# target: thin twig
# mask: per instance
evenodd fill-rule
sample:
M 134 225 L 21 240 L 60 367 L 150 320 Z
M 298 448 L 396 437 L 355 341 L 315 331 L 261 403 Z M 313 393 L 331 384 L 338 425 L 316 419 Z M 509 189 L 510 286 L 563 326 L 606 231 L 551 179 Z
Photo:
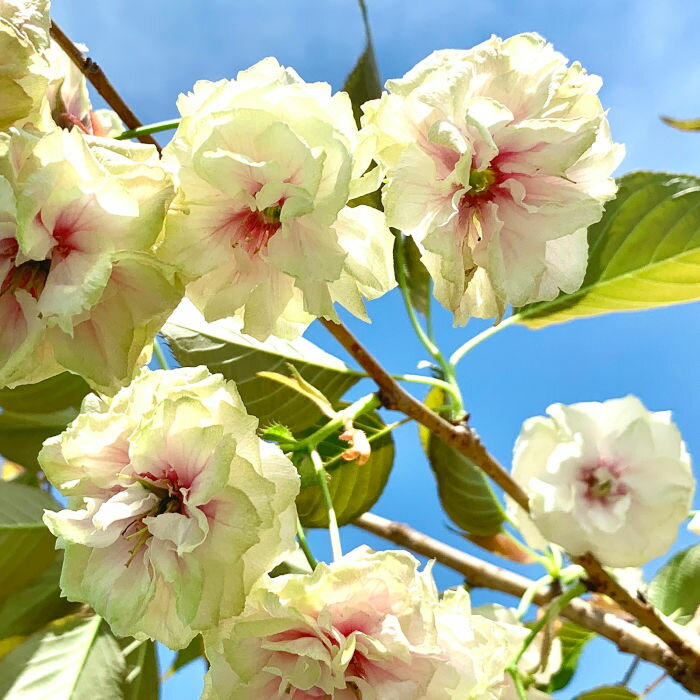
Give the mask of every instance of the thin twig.
M 428 536 L 404 524 L 389 520 L 371 513 L 366 513 L 354 521 L 354 525 L 424 556 L 431 558 L 462 574 L 470 587 L 481 587 L 499 591 L 520 598 L 531 588 L 534 582 L 530 579 L 482 560 Z M 669 649 L 667 645 L 647 630 L 638 627 L 581 599 L 574 599 L 560 614 L 579 625 L 612 641 L 620 651 L 632 654 L 660 667 L 692 693 L 700 695 L 700 674 L 692 671 L 685 662 Z M 547 605 L 559 592 L 551 587 L 538 591 L 533 597 L 533 602 L 540 606 Z
M 668 673 L 663 673 L 645 688 L 639 696 L 640 699 L 645 697 L 654 690 L 668 677 Z
M 620 682 L 620 685 L 625 687 L 628 686 L 641 661 L 640 657 L 635 657 Z
M 52 37 L 69 57 L 105 101 L 117 114 L 123 122 L 130 130 L 137 129 L 143 125 L 116 90 L 98 64 L 88 57 L 84 56 L 80 50 L 60 28 L 56 23 L 52 22 L 50 33 Z M 137 137 L 141 142 L 153 145 L 161 152 L 161 145 L 149 134 L 143 134 Z

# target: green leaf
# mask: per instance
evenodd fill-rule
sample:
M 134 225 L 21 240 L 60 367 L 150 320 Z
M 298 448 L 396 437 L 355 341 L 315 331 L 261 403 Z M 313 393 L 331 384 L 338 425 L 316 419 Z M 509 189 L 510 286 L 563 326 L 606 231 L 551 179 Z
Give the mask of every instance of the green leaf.
M 662 116 L 661 119 L 668 125 L 683 131 L 700 131 L 700 119 L 682 120 L 671 118 L 666 116 Z
M 431 294 L 429 273 L 421 261 L 420 252 L 412 237 L 406 235 L 400 243 L 398 237 L 404 235 L 396 232 L 395 252 L 397 246 L 401 244 L 403 251 L 403 277 L 396 268 L 401 264 L 401 257 L 395 253 L 394 258 L 395 271 L 397 279 L 405 279 L 406 284 L 411 302 L 416 310 L 427 316 L 429 309 Z
M 311 568 L 305 556 L 299 548 L 273 569 L 269 574 L 270 578 L 289 574 L 308 574 L 312 572 Z
M 636 700 L 639 696 L 627 688 L 620 686 L 602 686 L 576 696 L 575 700 Z
M 157 700 L 160 696 L 160 682 L 158 662 L 156 652 L 155 643 L 149 640 L 143 641 L 136 641 L 132 639 L 120 640 L 120 645 L 123 650 L 126 665 L 124 689 L 124 700 Z
M 86 382 L 80 377 L 65 371 L 64 373 L 38 383 L 23 386 L 13 389 L 0 389 L 0 407 L 5 410 L 23 414 L 51 413 L 68 408 L 79 409 L 83 398 L 91 390 Z
M 58 620 L 34 634 L 0 660 L 0 696 L 6 700 L 93 700 L 97 697 L 118 700 L 124 697 L 123 692 L 125 665 L 120 647 L 106 623 L 96 616 L 88 617 L 73 615 Z
M 353 111 L 358 126 L 360 125 L 361 107 L 364 102 L 380 97 L 382 92 L 382 86 L 372 40 L 368 16 L 364 0 L 358 0 L 362 15 L 365 32 L 366 42 L 365 48 L 343 86 L 343 90 L 349 94 L 352 103 Z
M 692 618 L 700 606 L 700 543 L 677 554 L 663 566 L 650 583 L 646 592 L 647 599 L 664 614 L 670 616 L 677 622 L 681 624 L 687 624 Z
M 560 668 L 551 678 L 546 691 L 551 693 L 564 688 L 569 684 L 575 673 L 583 648 L 596 634 L 568 621 L 563 623 L 557 635 L 562 647 L 562 662 Z
M 378 413 L 372 411 L 355 418 L 354 427 L 364 430 L 371 444 L 372 452 L 368 461 L 362 466 L 355 461 L 345 462 L 340 455 L 348 449 L 348 443 L 342 441 L 335 435 L 319 443 L 318 450 L 329 473 L 329 489 L 340 526 L 350 522 L 371 508 L 384 490 L 394 461 L 394 444 L 391 432 L 376 435 L 386 427 Z M 319 486 L 315 485 L 316 478 L 302 468 L 302 488 L 296 502 L 300 520 L 304 527 L 328 527 L 327 513 Z
M 262 428 L 274 423 L 286 425 L 295 434 L 315 424 L 321 414 L 315 405 L 295 391 L 270 380 L 255 376 L 258 371 L 273 371 L 286 372 L 286 363 L 292 364 L 304 379 L 316 387 L 334 404 L 344 393 L 358 381 L 359 375 L 353 372 L 340 360 L 303 338 L 287 341 L 272 337 L 263 343 L 241 334 L 235 321 L 226 319 L 208 324 L 192 305 L 181 305 L 165 326 L 163 332 L 177 361 L 184 366 L 206 365 L 212 372 L 220 372 L 228 379 L 234 380 L 248 411 L 260 419 Z
M 0 600 L 0 639 L 16 636 L 28 636 L 55 619 L 69 614 L 76 605 L 61 597 L 59 583 L 62 564 L 62 556 L 56 556 L 50 566 L 23 588 L 5 597 Z
M 502 531 L 502 525 L 505 519 L 503 510 L 483 472 L 466 457 L 431 434 L 428 444 L 427 455 L 437 482 L 439 498 L 445 511 L 452 521 L 466 532 L 481 536 L 493 535 Z
M 21 465 L 31 471 L 38 470 L 37 457 L 44 440 L 60 433 L 65 429 L 66 425 L 76 417 L 78 410 L 71 408 L 66 408 L 59 411 L 48 413 L 27 414 L 4 410 L 0 415 L 0 453 L 8 459 Z
M 21 589 L 50 565 L 55 556 L 55 539 L 43 523 L 42 518 L 44 509 L 56 510 L 60 507 L 48 494 L 36 488 L 10 482 L 0 482 L 0 595 L 6 595 Z
M 581 289 L 572 294 L 563 294 L 552 301 L 541 302 L 523 307 L 518 312 L 520 322 L 533 328 L 606 313 L 637 310 L 694 301 L 700 298 L 700 178 L 662 173 L 636 172 L 620 178 L 618 196 L 607 204 L 603 219 L 588 229 L 589 253 L 588 267 Z
M 503 508 L 494 493 L 483 471 L 463 455 L 436 437 L 421 425 L 418 433 L 437 482 L 439 498 L 443 508 L 453 522 L 468 533 L 480 536 L 489 536 L 502 532 L 505 518 Z M 424 403 L 430 407 L 443 406 L 446 402 L 445 392 L 435 386 L 428 394 Z
M 178 651 L 172 665 L 168 671 L 167 675 L 168 677 L 195 660 L 204 656 L 204 647 L 202 637 L 198 635 L 190 643 L 187 647 Z
M 267 441 L 281 443 L 294 443 L 296 439 L 294 435 L 286 426 L 279 424 L 272 424 L 264 429 L 261 433 L 261 438 Z

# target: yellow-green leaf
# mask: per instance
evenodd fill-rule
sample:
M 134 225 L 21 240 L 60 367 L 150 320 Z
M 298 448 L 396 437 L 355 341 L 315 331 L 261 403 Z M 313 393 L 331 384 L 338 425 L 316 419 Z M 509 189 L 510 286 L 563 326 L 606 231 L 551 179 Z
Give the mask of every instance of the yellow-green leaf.
M 580 695 L 576 696 L 575 700 L 636 700 L 639 696 L 627 688 L 622 686 L 603 686 L 586 692 Z
M 646 592 L 649 601 L 665 615 L 672 616 L 675 621 L 681 624 L 687 624 L 700 608 L 700 543 L 678 553 L 663 566 L 650 583 Z
M 90 390 L 86 382 L 80 376 L 65 372 L 56 376 L 34 384 L 20 386 L 14 389 L 0 389 L 0 406 L 5 410 L 26 414 L 45 414 L 70 408 L 79 409 L 83 398 Z
M 700 119 L 681 120 L 665 116 L 660 117 L 667 125 L 683 131 L 700 131 Z
M 54 700 L 93 700 L 97 697 L 122 699 L 125 673 L 125 664 L 119 645 L 106 624 L 98 616 L 86 617 L 75 615 L 57 620 L 28 638 L 0 660 L 0 696 L 6 700 L 38 700 L 42 698 Z

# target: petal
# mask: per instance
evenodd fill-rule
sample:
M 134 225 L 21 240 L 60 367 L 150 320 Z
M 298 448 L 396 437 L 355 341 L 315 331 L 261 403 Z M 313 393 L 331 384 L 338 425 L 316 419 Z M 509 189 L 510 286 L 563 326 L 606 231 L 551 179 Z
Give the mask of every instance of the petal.
M 133 376 L 144 348 L 151 344 L 156 334 L 182 297 L 182 289 L 174 279 L 173 271 L 148 254 L 121 254 L 114 263 L 109 281 L 102 297 L 90 313 L 89 318 L 75 326 L 72 338 L 54 328 L 52 338 L 57 360 L 68 370 L 81 374 L 94 388 L 113 393 L 119 385 L 128 382 Z

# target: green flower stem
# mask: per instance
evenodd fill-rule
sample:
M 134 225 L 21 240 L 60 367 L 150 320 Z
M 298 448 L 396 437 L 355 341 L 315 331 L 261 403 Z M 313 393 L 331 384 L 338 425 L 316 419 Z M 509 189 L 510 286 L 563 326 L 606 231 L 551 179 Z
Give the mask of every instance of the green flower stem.
M 153 342 L 153 352 L 161 368 L 165 370 L 170 369 L 165 355 L 160 344 L 160 340 L 157 336 Z
M 527 589 L 523 595 L 518 606 L 516 613 L 519 620 L 522 620 L 525 615 L 535 596 L 540 592 L 543 587 L 552 583 L 553 579 L 551 575 L 546 575 L 534 581 Z
M 516 668 L 508 667 L 507 671 L 511 676 L 518 696 L 518 700 L 528 700 L 527 693 L 521 677 L 520 671 Z
M 297 537 L 300 547 L 313 571 L 316 567 L 318 562 L 315 558 L 309 546 L 304 529 L 297 515 Z
M 176 129 L 180 123 L 180 119 L 175 119 L 153 123 L 129 130 L 123 132 L 115 137 L 114 138 L 118 140 L 125 140 L 134 138 L 163 131 L 172 130 Z
M 534 623 L 528 635 L 524 640 L 521 647 L 509 666 L 509 670 L 513 669 L 517 670 L 517 667 L 525 653 L 540 631 L 554 619 L 558 616 L 561 611 L 568 605 L 570 601 L 586 592 L 587 588 L 583 583 L 579 582 L 567 591 L 552 601 L 547 608 L 541 618 Z
M 397 258 L 397 279 L 408 314 L 411 323 L 417 336 L 433 358 L 442 366 L 444 359 L 438 347 L 433 343 L 424 330 L 417 317 L 415 309 L 411 300 L 405 272 L 406 261 L 405 254 L 405 239 L 403 234 L 399 234 L 397 238 L 396 252 Z
M 304 449 L 315 450 L 318 444 L 331 435 L 344 428 L 344 424 L 348 419 L 353 420 L 359 416 L 381 406 L 381 401 L 377 395 L 373 393 L 363 397 L 339 412 L 336 417 L 309 436 L 298 442 L 296 449 Z
M 328 526 L 333 558 L 334 562 L 342 558 L 342 551 L 339 530 L 336 515 L 328 485 L 327 473 L 324 467 L 320 456 L 317 450 L 313 449 L 310 453 L 311 458 L 325 504 L 327 510 L 329 523 Z
M 407 374 L 391 376 L 398 381 L 404 381 L 408 382 L 425 384 L 439 387 L 452 396 L 455 402 L 461 402 L 461 393 L 452 384 L 441 379 L 419 375 Z
M 405 273 L 405 266 L 406 262 L 404 249 L 405 241 L 403 234 L 398 234 L 396 247 L 397 263 L 396 267 L 397 273 L 397 279 L 411 324 L 418 338 L 441 368 L 445 379 L 452 388 L 451 395 L 454 403 L 453 412 L 456 416 L 463 413 L 463 402 L 456 377 L 455 368 L 452 362 L 445 359 L 440 350 L 424 330 L 418 318 L 411 300 Z
M 466 354 L 483 341 L 505 328 L 511 325 L 520 319 L 520 314 L 514 314 L 499 323 L 487 329 L 476 335 L 462 345 L 450 356 L 449 361 L 452 366 L 456 366 L 463 357 Z
M 148 640 L 135 640 L 132 642 L 121 651 L 124 657 L 128 656 L 136 650 L 143 644 Z

